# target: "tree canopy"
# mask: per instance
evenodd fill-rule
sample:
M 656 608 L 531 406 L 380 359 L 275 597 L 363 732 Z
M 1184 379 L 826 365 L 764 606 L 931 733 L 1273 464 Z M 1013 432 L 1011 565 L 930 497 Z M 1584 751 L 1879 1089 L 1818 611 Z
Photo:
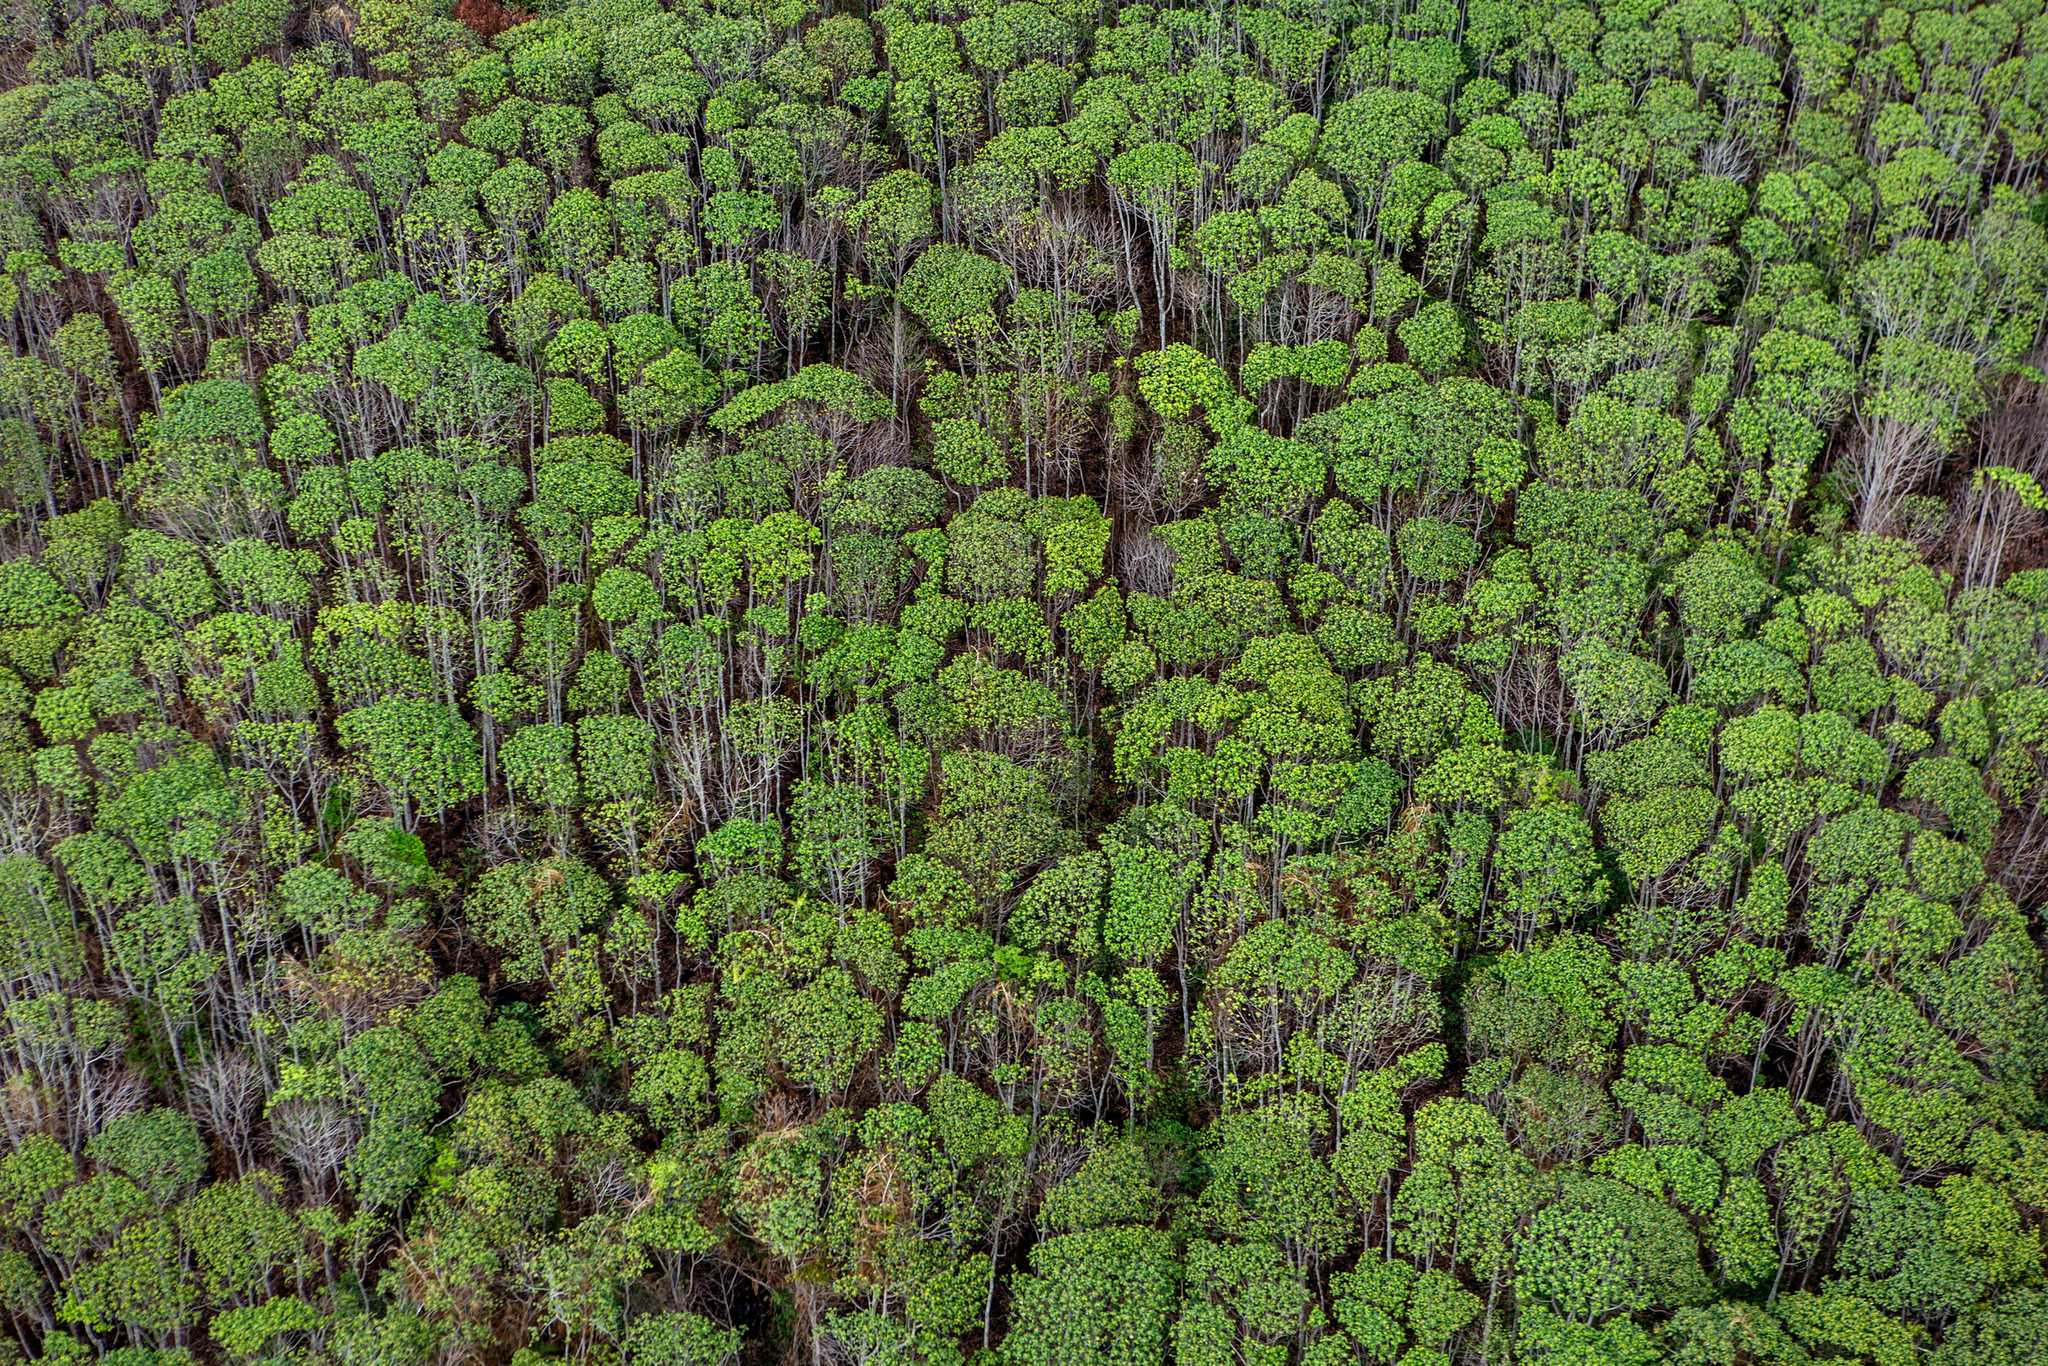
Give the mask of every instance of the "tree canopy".
M 2042 0 L 1090 2 L 1075 0 L 16 0 L 0 31 L 0 1366 L 1168 1366 L 2031 1366 L 2048 1332 L 2048 11 Z

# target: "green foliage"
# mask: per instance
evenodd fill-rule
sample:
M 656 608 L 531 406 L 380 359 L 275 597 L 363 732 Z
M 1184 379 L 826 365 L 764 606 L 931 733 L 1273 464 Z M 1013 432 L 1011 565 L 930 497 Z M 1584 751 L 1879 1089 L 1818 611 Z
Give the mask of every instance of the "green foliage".
M 2040 569 L 2048 32 L 2034 2 L 1894 7 L 879 3 L 124 0 L 13 9 L 0 62 L 0 1020 L 7 1143 L 0 1153 L 0 1362 L 276 1366 L 1041 1363 L 2033 1363 L 2048 1320 L 2048 988 L 2035 912 L 2048 900 L 2048 570 Z

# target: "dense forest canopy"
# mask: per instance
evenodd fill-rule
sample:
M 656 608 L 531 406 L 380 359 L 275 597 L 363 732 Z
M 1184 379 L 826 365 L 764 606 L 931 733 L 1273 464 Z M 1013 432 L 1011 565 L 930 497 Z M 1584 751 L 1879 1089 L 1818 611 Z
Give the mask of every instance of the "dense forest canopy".
M 1282 0 L 1189 6 L 1010 0 L 6 0 L 0 24 L 0 1301 L 0 1366 L 603 1366 L 2030 1366 L 2048 1349 L 2048 493 L 2048 5 L 2042 0 Z

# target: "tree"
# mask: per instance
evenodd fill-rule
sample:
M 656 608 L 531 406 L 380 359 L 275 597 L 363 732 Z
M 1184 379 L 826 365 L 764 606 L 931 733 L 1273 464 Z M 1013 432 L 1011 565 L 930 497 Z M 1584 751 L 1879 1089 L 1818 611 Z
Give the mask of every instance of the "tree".
M 1059 1235 L 1033 1246 L 1029 1273 L 1019 1271 L 1013 1285 L 1012 1327 L 1001 1343 L 1005 1358 L 1019 1363 L 1077 1362 L 1136 1365 L 1166 1361 L 1166 1336 L 1179 1274 L 1168 1235 L 1146 1228 L 1113 1228 Z
M 391 698 L 346 712 L 337 719 L 337 733 L 345 746 L 359 755 L 371 779 L 387 793 L 402 824 L 409 829 L 420 819 L 436 819 L 449 809 L 479 796 L 483 789 L 481 755 L 474 730 L 451 706 L 404 698 Z

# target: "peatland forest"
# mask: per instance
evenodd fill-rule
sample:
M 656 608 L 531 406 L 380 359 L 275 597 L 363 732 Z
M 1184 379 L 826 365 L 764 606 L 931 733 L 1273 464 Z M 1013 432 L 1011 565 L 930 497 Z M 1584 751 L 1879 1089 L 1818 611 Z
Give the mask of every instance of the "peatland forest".
M 2048 1348 L 2048 0 L 891 0 L 0 0 L 0 1366 L 2040 1366 Z

